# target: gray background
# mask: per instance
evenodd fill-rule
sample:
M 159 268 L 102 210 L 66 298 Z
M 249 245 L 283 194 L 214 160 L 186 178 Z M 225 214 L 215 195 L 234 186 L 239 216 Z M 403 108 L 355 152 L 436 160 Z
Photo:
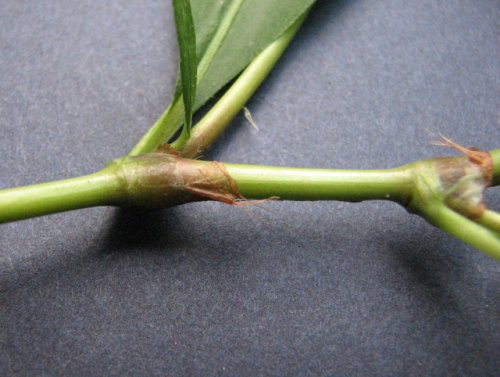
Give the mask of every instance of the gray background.
M 287 202 L 243 210 L 215 203 L 200 203 L 152 213 L 128 212 L 110 208 L 95 208 L 34 219 L 0 226 L 0 375 L 411 375 L 498 375 L 500 368 L 500 265 L 393 204 L 380 202 L 356 204 Z M 452 152 L 428 144 L 439 132 L 462 144 L 499 148 L 500 68 L 500 3 L 494 0 L 352 0 L 319 2 L 273 74 L 248 105 L 261 131 L 252 129 L 242 115 L 237 117 L 228 131 L 206 158 L 237 162 L 310 167 L 383 168 Z M 170 1 L 46 1 L 4 0 L 0 1 L 0 188 L 91 173 L 112 159 L 125 154 L 161 113 L 172 94 L 177 67 L 176 45 Z M 499 210 L 500 194 L 489 193 L 489 204 Z

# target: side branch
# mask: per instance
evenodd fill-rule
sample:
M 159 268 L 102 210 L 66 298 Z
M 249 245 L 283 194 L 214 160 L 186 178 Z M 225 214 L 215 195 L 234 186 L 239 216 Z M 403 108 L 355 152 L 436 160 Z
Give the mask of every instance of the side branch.
M 185 145 L 179 142 L 174 142 L 173 146 L 181 150 L 181 154 L 187 158 L 194 158 L 202 155 L 214 142 L 222 133 L 232 120 L 261 85 L 284 52 L 298 30 L 305 17 L 305 15 L 297 20 L 280 38 L 271 44 L 260 53 L 240 75 L 223 96 L 199 122 L 192 130 L 190 138 Z

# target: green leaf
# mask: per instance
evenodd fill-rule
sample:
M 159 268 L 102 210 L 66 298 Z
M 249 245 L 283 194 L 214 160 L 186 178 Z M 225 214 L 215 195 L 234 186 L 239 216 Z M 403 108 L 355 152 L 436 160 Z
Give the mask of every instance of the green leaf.
M 260 52 L 277 39 L 297 20 L 311 7 L 315 0 L 191 0 L 191 6 L 193 17 L 196 37 L 197 67 L 197 82 L 196 95 L 193 108 L 195 111 L 242 71 Z M 172 102 L 166 111 L 141 140 L 130 154 L 135 155 L 154 151 L 157 146 L 173 136 L 182 124 L 184 116 L 184 111 L 180 93 L 176 93 Z
M 198 88 L 196 99 L 196 108 L 202 105 L 241 71 L 266 47 L 281 36 L 295 21 L 307 11 L 315 0 L 244 0 L 222 1 L 192 0 L 193 17 L 198 38 L 197 47 L 199 47 Z M 219 8 L 218 14 L 207 18 L 207 12 L 210 7 Z M 214 19 L 217 27 L 211 30 L 210 25 L 214 25 Z
M 185 116 L 183 134 L 183 138 L 189 138 L 192 119 L 193 107 L 196 95 L 197 73 L 196 42 L 195 29 L 189 0 L 173 0 L 177 36 L 180 53 L 180 72 L 181 76 L 180 81 L 181 85 Z

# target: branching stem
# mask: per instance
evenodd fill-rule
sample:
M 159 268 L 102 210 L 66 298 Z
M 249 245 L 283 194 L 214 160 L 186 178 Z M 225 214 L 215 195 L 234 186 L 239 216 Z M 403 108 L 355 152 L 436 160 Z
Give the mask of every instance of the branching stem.
M 185 140 L 185 133 L 178 142 L 171 143 L 178 149 L 182 149 L 183 156 L 192 158 L 200 156 L 217 138 L 260 86 L 280 58 L 298 30 L 308 12 L 298 19 L 280 38 L 271 44 L 260 53 L 240 75 L 223 96 L 192 130 L 189 139 Z M 183 122 L 184 106 L 181 97 L 172 102 L 168 108 L 141 139 L 128 155 L 136 156 L 156 151 L 160 145 L 170 140 L 175 134 Z M 205 67 L 202 61 L 199 77 L 203 76 Z
M 500 234 L 464 217 L 443 204 L 439 203 L 429 203 L 423 209 L 423 213 L 428 221 L 432 224 L 444 230 L 452 235 L 496 259 L 500 259 Z
M 181 152 L 184 157 L 193 158 L 200 156 L 220 135 L 259 87 L 266 78 L 284 52 L 296 33 L 305 18 L 305 15 L 298 20 L 277 40 L 260 53 L 240 75 L 223 96 L 199 122 L 193 129 L 190 138 L 185 145 L 174 142 L 172 145 L 178 149 L 182 148 Z
M 486 209 L 482 212 L 482 217 L 472 220 L 448 207 L 450 194 L 467 199 L 470 187 L 474 188 L 482 181 L 479 167 L 465 157 L 447 158 L 418 161 L 395 169 L 379 170 L 357 170 L 307 169 L 218 163 L 183 158 L 173 154 L 155 153 L 132 157 L 127 157 L 114 161 L 99 172 L 78 178 L 4 190 L 0 190 L 0 223 L 75 209 L 102 205 L 133 206 L 145 208 L 160 208 L 200 200 L 215 200 L 236 205 L 238 198 L 255 199 L 279 198 L 285 200 L 337 200 L 353 202 L 367 200 L 389 200 L 397 202 L 425 218 L 430 222 L 493 257 L 500 258 L 500 234 L 498 230 L 498 214 Z M 498 152 L 494 151 L 493 176 L 497 175 Z M 473 189 L 471 197 L 476 197 Z

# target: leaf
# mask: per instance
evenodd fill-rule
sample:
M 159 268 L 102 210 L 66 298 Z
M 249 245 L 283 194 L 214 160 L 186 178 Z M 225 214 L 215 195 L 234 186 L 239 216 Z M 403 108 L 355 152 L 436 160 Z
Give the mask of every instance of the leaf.
M 249 64 L 261 51 L 278 38 L 301 16 L 307 11 L 315 0 L 239 0 L 192 0 L 193 17 L 198 40 L 196 45 L 199 49 L 198 82 L 198 88 L 195 108 L 201 106 Z M 218 14 L 207 17 L 208 9 L 213 8 L 218 8 Z M 218 25 L 214 28 L 210 25 Z
M 180 53 L 180 72 L 181 76 L 180 80 L 182 91 L 182 95 L 184 106 L 185 119 L 183 132 L 186 137 L 189 137 L 192 120 L 193 107 L 196 96 L 197 72 L 196 44 L 195 29 L 189 0 L 173 0 L 177 36 Z
M 196 95 L 193 108 L 195 111 L 214 95 L 248 65 L 260 52 L 277 39 L 300 17 L 311 7 L 315 0 L 190 0 L 193 17 L 196 37 L 197 71 L 197 82 Z M 141 140 L 131 153 L 133 155 L 150 152 L 156 149 L 158 145 L 170 139 L 181 125 L 184 117 L 184 111 L 181 99 L 181 94 L 177 91 L 171 104 L 166 111 Z

